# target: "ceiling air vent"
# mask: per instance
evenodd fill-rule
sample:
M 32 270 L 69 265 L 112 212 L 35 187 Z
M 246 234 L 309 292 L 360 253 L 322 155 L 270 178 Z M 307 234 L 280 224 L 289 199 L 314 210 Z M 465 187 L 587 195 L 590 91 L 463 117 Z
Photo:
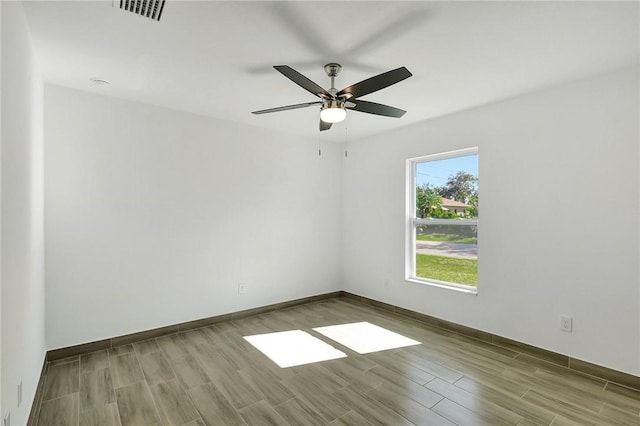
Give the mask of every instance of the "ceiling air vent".
M 128 11 L 144 17 L 159 21 L 162 15 L 165 3 L 166 0 L 120 0 L 120 8 L 126 11 Z

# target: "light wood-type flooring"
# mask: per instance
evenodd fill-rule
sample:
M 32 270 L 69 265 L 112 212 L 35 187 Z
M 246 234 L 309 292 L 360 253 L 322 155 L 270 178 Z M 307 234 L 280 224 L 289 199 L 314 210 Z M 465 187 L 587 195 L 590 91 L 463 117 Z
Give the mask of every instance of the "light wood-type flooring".
M 570 425 L 613 424 L 640 425 L 640 393 L 515 352 L 440 329 L 345 298 L 336 298 L 233 321 L 53 362 L 47 368 L 38 426 L 69 425 L 319 425 Z M 297 329 L 305 331 L 346 353 L 349 357 L 282 369 L 244 340 L 242 336 Z M 366 321 L 419 341 L 420 345 L 361 355 L 315 332 L 312 327 Z

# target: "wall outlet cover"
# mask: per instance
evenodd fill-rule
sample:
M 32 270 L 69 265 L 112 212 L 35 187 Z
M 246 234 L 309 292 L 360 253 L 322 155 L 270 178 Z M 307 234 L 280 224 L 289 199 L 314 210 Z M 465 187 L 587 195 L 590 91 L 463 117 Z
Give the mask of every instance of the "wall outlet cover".
M 568 332 L 572 332 L 572 317 L 566 316 L 561 316 L 560 319 L 560 329 L 563 331 Z

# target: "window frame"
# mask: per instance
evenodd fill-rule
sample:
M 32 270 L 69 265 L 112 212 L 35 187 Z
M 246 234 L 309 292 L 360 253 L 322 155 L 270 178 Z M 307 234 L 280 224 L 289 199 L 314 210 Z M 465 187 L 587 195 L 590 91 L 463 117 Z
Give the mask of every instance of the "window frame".
M 406 208 L 405 217 L 406 227 L 405 238 L 406 242 L 405 253 L 405 280 L 409 282 L 454 290 L 470 294 L 477 295 L 480 282 L 475 286 L 424 278 L 416 276 L 416 227 L 422 225 L 437 225 L 441 224 L 461 226 L 479 226 L 479 219 L 422 219 L 416 217 L 416 197 L 417 175 L 416 170 L 417 164 L 421 163 L 473 155 L 477 156 L 479 166 L 479 147 L 472 147 L 451 151 L 406 159 Z

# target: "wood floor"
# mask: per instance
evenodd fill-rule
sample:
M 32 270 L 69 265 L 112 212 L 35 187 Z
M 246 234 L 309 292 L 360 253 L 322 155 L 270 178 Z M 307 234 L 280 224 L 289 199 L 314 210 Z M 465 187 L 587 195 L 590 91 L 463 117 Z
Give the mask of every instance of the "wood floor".
M 54 362 L 48 366 L 38 424 L 42 426 L 65 425 L 330 425 L 571 425 L 612 424 L 640 425 L 640 393 L 521 354 L 426 325 L 417 321 L 385 312 L 346 298 L 336 298 L 155 339 Z M 344 358 L 282 369 L 244 340 L 242 336 L 298 329 L 305 331 L 347 354 Z M 420 345 L 361 355 L 313 331 L 315 327 L 365 321 L 419 341 Z

